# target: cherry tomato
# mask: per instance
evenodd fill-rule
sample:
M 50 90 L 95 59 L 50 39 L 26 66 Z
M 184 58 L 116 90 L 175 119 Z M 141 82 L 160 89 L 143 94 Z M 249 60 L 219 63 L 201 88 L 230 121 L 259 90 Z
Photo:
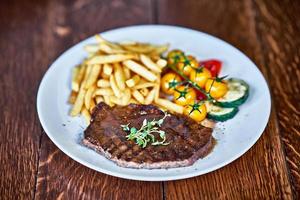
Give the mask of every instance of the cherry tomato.
M 174 93 L 174 87 L 175 89 L 178 85 L 176 84 L 181 81 L 181 79 L 177 74 L 170 72 L 168 73 L 167 73 L 162 77 L 161 82 L 161 87 L 163 92 L 167 94 L 171 94 L 170 95 Z
M 216 99 L 223 97 L 227 92 L 228 91 L 228 87 L 226 83 L 224 81 L 220 80 L 218 80 L 218 78 L 211 78 L 207 80 L 205 87 L 206 92 L 208 92 L 211 96 L 212 97 Z
M 213 60 L 208 60 L 200 62 L 200 66 L 203 66 L 208 69 L 211 73 L 212 77 L 214 77 L 218 76 L 221 70 L 222 64 L 222 62 L 218 60 L 212 59 Z
M 205 104 L 203 103 L 197 103 L 190 105 L 186 105 L 184 108 L 184 114 L 189 116 L 191 118 L 197 122 L 200 122 L 205 119 L 207 114 L 207 110 Z
M 175 103 L 182 106 L 194 103 L 194 102 L 196 98 L 196 93 L 194 89 L 186 86 L 178 86 L 175 90 L 174 94 L 174 99 Z
M 171 64 L 177 63 L 178 61 L 184 57 L 184 53 L 180 50 L 177 49 L 170 51 L 167 56 L 168 63 Z
M 194 82 L 199 86 L 203 88 L 204 86 L 205 88 L 205 84 L 208 79 L 211 78 L 211 74 L 209 70 L 203 67 L 199 68 L 192 70 L 190 76 L 190 80 Z
M 178 70 L 182 71 L 184 75 L 189 76 L 190 72 L 191 73 L 193 69 L 194 68 L 198 67 L 198 63 L 196 59 L 192 56 L 185 56 L 187 57 L 183 57 L 178 61 L 176 66 Z

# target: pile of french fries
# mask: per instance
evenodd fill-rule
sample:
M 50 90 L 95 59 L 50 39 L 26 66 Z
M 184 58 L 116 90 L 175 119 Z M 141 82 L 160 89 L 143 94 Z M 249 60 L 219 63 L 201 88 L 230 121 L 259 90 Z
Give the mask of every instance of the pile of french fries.
M 83 115 L 89 125 L 93 108 L 100 102 L 104 102 L 110 106 L 120 105 L 125 106 L 131 103 L 142 104 L 154 104 L 158 106 L 162 109 L 183 114 L 183 107 L 176 104 L 167 99 L 160 97 L 160 79 L 163 68 L 167 65 L 167 61 L 159 56 L 168 49 L 168 45 L 156 45 L 134 42 L 126 42 L 116 43 L 105 40 L 99 35 L 95 35 L 97 43 L 85 46 L 85 49 L 88 53 L 88 57 L 78 66 L 73 68 L 72 77 L 72 91 L 69 98 L 69 103 L 73 104 L 70 114 L 72 116 Z

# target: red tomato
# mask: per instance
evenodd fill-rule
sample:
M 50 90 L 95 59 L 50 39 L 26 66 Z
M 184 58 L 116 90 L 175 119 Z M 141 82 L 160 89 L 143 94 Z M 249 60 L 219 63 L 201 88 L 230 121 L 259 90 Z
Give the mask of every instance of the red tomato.
M 221 70 L 222 64 L 222 62 L 218 60 L 214 59 L 209 60 L 203 61 L 199 63 L 201 67 L 202 64 L 205 68 L 207 68 L 211 73 L 212 77 L 214 77 L 218 76 Z
M 196 99 L 202 101 L 200 100 L 205 100 L 207 98 L 205 94 L 204 94 L 198 90 L 194 90 L 196 91 Z

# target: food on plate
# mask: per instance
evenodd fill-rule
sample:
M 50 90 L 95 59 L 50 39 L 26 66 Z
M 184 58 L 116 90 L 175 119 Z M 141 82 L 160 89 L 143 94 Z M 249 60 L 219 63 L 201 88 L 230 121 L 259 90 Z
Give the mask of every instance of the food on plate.
M 205 86 L 205 90 L 212 98 L 217 99 L 221 98 L 222 97 L 227 93 L 228 89 L 227 83 L 224 80 L 223 82 L 223 78 L 219 78 L 218 77 L 214 78 L 210 78 L 206 81 Z
M 161 82 L 161 87 L 163 92 L 170 95 L 174 94 L 175 90 L 174 90 L 177 85 L 178 85 L 178 83 L 182 81 L 181 77 L 175 73 L 170 72 L 168 73 L 167 73 L 162 77 Z
M 196 93 L 194 89 L 190 87 L 182 85 L 177 87 L 173 90 L 175 90 L 174 95 L 173 93 L 175 103 L 179 105 L 186 106 L 184 105 L 189 105 L 194 103 L 196 98 Z
M 81 113 L 89 111 L 91 113 L 96 104 L 100 102 L 104 102 L 111 106 L 121 105 L 125 106 L 131 103 L 138 103 L 147 105 L 152 104 L 159 106 L 162 109 L 181 114 L 192 109 L 194 105 L 201 105 L 201 110 L 207 110 L 204 112 L 194 111 L 187 114 L 194 120 L 201 123 L 205 120 L 210 119 L 217 121 L 223 121 L 232 118 L 238 111 L 237 107 L 245 102 L 249 94 L 249 86 L 245 81 L 233 78 L 227 79 L 227 76 L 219 77 L 222 67 L 222 62 L 215 59 L 199 61 L 192 55 L 186 55 L 184 51 L 178 49 L 170 50 L 164 58 L 163 54 L 168 50 L 169 45 L 156 45 L 132 41 L 118 42 L 111 42 L 106 40 L 99 35 L 95 35 L 97 44 L 90 44 L 84 47 L 88 54 L 87 58 L 78 66 L 73 69 L 72 74 L 72 91 L 69 98 L 69 102 L 73 105 L 70 115 L 75 116 Z M 226 112 L 226 117 L 220 117 Z
M 84 136 L 83 144 L 93 149 L 107 158 L 111 160 L 120 166 L 134 168 L 163 168 L 180 167 L 192 165 L 198 159 L 207 155 L 212 149 L 214 145 L 214 140 L 212 136 L 212 129 L 204 127 L 199 124 L 185 115 L 171 114 L 161 111 L 158 107 L 151 105 L 131 104 L 127 106 L 119 106 L 111 107 L 103 103 L 99 103 L 95 108 L 92 115 L 91 123 L 85 131 Z
M 249 95 L 249 85 L 242 80 L 225 76 L 220 77 L 222 62 L 216 59 L 199 61 L 192 55 L 187 55 L 184 51 L 176 49 L 167 52 L 169 45 L 156 45 L 131 41 L 117 43 L 108 41 L 98 35 L 96 35 L 97 44 L 86 45 L 85 49 L 88 55 L 79 66 L 74 67 L 72 74 L 71 91 L 68 101 L 73 106 L 69 115 L 74 116 L 81 114 L 89 125 L 85 131 L 83 143 L 123 167 L 142 168 L 166 168 L 192 165 L 198 158 L 202 158 L 210 152 L 213 147 L 214 141 L 212 134 L 212 129 L 216 122 L 223 122 L 232 118 L 238 113 L 238 107 L 244 103 Z

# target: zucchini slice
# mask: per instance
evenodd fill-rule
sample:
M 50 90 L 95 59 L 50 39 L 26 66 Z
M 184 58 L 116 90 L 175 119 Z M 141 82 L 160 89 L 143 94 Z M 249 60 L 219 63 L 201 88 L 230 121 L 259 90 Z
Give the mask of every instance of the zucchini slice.
M 207 114 L 207 118 L 217 121 L 221 121 L 222 122 L 228 120 L 232 118 L 236 115 L 238 111 L 238 107 L 226 108 L 217 106 L 211 103 L 207 103 L 206 106 L 208 111 Z
M 222 107 L 228 108 L 237 107 L 242 104 L 246 101 L 249 95 L 249 86 L 245 81 L 238 79 L 232 78 L 228 80 L 227 83 L 229 89 L 227 93 L 221 98 L 216 101 L 215 104 Z

